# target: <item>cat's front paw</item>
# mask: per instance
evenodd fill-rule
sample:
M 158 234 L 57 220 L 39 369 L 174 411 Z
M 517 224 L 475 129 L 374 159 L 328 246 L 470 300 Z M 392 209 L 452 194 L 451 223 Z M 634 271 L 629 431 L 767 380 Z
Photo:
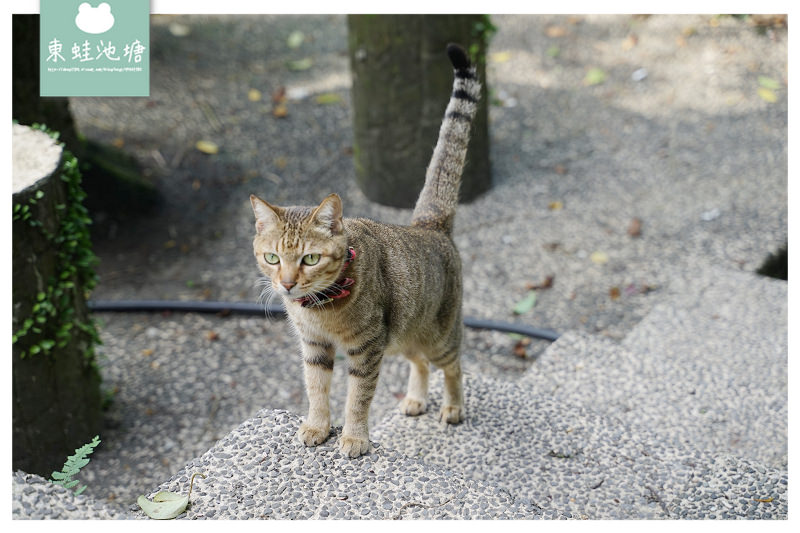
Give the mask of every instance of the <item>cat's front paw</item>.
M 343 455 L 350 458 L 356 458 L 368 452 L 369 448 L 369 442 L 368 438 L 364 438 L 346 435 L 342 435 L 339 440 L 339 448 Z
M 427 410 L 427 406 L 425 400 L 417 400 L 409 397 L 405 397 L 399 404 L 399 408 L 402 413 L 408 416 L 416 416 L 425 413 Z
M 300 441 L 307 446 L 316 446 L 324 442 L 330 436 L 330 428 L 315 427 L 302 423 L 297 434 Z
M 464 420 L 466 416 L 464 406 L 458 406 L 446 405 L 441 410 L 439 416 L 439 421 L 442 423 L 457 424 Z

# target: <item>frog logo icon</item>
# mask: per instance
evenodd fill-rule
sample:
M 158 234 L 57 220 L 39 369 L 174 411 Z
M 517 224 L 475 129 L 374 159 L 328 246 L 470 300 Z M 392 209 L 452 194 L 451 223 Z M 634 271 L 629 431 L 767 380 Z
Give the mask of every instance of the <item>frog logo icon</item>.
M 105 2 L 99 4 L 96 8 L 91 6 L 87 1 L 80 4 L 78 14 L 75 19 L 76 26 L 83 32 L 93 34 L 100 34 L 106 32 L 114 26 L 115 19 L 111 11 L 111 6 Z

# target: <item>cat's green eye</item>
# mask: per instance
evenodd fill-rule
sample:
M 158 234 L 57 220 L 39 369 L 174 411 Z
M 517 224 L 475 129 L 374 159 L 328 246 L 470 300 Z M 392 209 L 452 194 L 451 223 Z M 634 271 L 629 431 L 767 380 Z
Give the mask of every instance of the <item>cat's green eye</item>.
M 316 265 L 319 262 L 320 258 L 320 254 L 306 254 L 302 259 L 303 264 L 310 266 Z
M 279 263 L 280 259 L 276 254 L 272 253 L 268 253 L 264 254 L 264 256 L 265 261 L 269 264 L 274 265 Z

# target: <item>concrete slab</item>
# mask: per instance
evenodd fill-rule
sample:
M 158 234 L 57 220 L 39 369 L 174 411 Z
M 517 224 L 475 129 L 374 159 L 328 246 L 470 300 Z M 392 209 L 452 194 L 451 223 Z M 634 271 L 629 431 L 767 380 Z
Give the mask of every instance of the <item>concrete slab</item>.
M 624 422 L 617 417 L 598 414 L 590 409 L 561 399 L 547 391 L 538 390 L 529 384 L 503 382 L 477 375 L 468 375 L 466 379 L 466 402 L 468 418 L 462 425 L 442 428 L 434 417 L 441 399 L 439 383 L 435 388 L 428 414 L 413 418 L 392 413 L 375 431 L 374 440 L 431 464 L 446 467 L 464 478 L 492 483 L 512 494 L 524 494 L 537 506 L 591 519 L 696 518 L 713 514 L 717 517 L 778 518 L 787 516 L 786 472 L 734 459 L 725 462 L 706 452 L 670 445 L 646 429 Z M 713 498 L 695 499 L 715 489 Z
M 242 424 L 200 457 L 191 461 L 175 475 L 156 489 L 187 493 L 190 476 L 196 472 L 206 473 L 207 479 L 196 478 L 189 509 L 178 518 L 195 519 L 494 519 L 559 518 L 563 514 L 539 508 L 522 495 L 514 495 L 485 483 L 466 480 L 441 467 L 428 464 L 376 443 L 369 454 L 353 460 L 341 456 L 336 445 L 340 427 L 323 445 L 309 449 L 295 438 L 301 419 L 286 411 L 264 410 Z

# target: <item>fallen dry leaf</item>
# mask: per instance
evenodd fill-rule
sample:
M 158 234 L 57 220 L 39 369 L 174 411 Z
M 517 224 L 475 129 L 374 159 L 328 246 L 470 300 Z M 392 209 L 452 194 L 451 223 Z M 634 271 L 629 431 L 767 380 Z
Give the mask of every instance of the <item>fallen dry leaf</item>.
M 272 112 L 273 116 L 280 118 L 285 118 L 288 114 L 288 108 L 283 104 L 278 104 L 273 107 Z
M 309 57 L 287 62 L 287 67 L 292 71 L 302 71 L 307 70 L 311 68 L 313 64 L 313 59 Z
M 630 222 L 628 227 L 627 232 L 630 237 L 637 237 L 641 236 L 641 229 L 642 223 L 639 218 L 633 218 Z
M 219 339 L 219 333 L 218 333 L 214 331 L 209 331 L 206 336 L 209 341 L 215 341 Z
M 183 37 L 189 35 L 191 31 L 191 27 L 176 22 L 172 22 L 169 26 L 169 30 L 171 34 L 177 37 Z
M 195 147 L 199 151 L 208 154 L 213 155 L 218 153 L 219 149 L 218 145 L 212 141 L 201 140 L 196 143 Z
M 286 89 L 284 86 L 280 86 L 272 92 L 271 97 L 273 103 L 282 103 L 286 101 Z
M 559 201 L 553 201 L 548 204 L 548 208 L 553 211 L 557 211 L 563 209 L 563 202 Z
M 583 80 L 583 84 L 586 86 L 592 86 L 601 84 L 605 82 L 607 78 L 606 72 L 599 68 L 594 67 L 590 69 L 586 74 Z
M 251 88 L 248 92 L 248 97 L 249 101 L 253 102 L 257 102 L 261 100 L 262 98 L 262 92 L 257 89 Z
M 749 16 L 748 21 L 751 25 L 762 27 L 768 27 L 781 28 L 787 26 L 787 14 L 768 15 L 766 14 L 753 14 Z
M 633 48 L 638 44 L 638 36 L 635 34 L 629 34 L 623 41 L 621 45 L 622 49 L 625 51 L 631 50 Z
M 338 103 L 342 101 L 342 99 L 340 95 L 336 93 L 323 93 L 315 97 L 315 102 L 318 104 L 322 104 L 324 105 L 329 104 Z
M 604 252 L 600 251 L 596 251 L 591 254 L 590 259 L 593 263 L 600 265 L 606 264 L 609 260 L 609 256 Z
M 534 290 L 530 290 L 523 299 L 516 303 L 512 310 L 514 314 L 520 315 L 529 312 L 536 304 L 537 298 L 537 294 Z
M 291 33 L 287 39 L 287 46 L 292 49 L 299 48 L 303 43 L 305 39 L 305 35 L 300 30 L 296 30 Z
M 526 290 L 543 290 L 547 289 L 552 288 L 554 280 L 554 275 L 549 275 L 540 283 L 536 284 L 530 283 L 526 284 Z
M 552 38 L 558 38 L 563 37 L 567 34 L 567 30 L 561 26 L 548 26 L 545 30 L 546 36 Z
M 758 96 L 764 101 L 769 103 L 773 103 L 777 102 L 777 97 L 776 93 L 772 90 L 768 88 L 764 87 L 759 87 L 757 91 Z
M 514 346 L 512 351 L 514 355 L 523 359 L 527 357 L 527 353 L 526 349 L 528 345 L 530 345 L 531 341 L 528 337 L 517 341 Z
M 779 90 L 781 87 L 780 82 L 772 78 L 766 76 L 760 75 L 762 76 L 758 76 L 758 80 L 759 86 L 769 89 L 774 90 Z
M 612 287 L 609 291 L 609 296 L 612 300 L 616 300 L 620 298 L 621 292 L 619 288 L 620 287 Z

